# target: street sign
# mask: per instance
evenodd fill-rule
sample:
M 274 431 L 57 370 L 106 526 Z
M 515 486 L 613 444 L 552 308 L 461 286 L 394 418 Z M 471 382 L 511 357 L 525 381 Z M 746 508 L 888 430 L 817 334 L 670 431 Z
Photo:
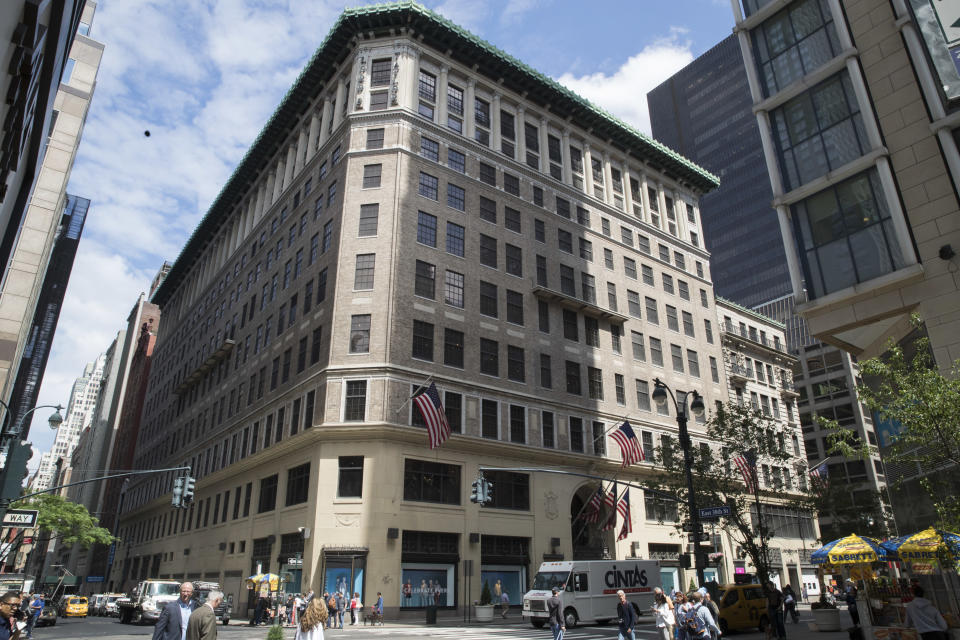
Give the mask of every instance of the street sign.
M 686 536 L 689 542 L 700 542 L 709 540 L 709 535 L 705 533 L 701 532 L 702 533 L 690 533 Z
M 287 559 L 287 563 L 288 565 L 292 565 L 301 566 L 303 562 L 302 558 L 292 557 L 288 557 Z
M 947 46 L 950 47 L 960 42 L 960 4 L 943 1 L 935 1 L 930 3 L 945 37 Z
M 86 579 L 85 577 L 87 583 L 99 583 L 104 582 L 104 576 L 86 576 Z
M 684 523 L 682 526 L 682 530 L 685 532 L 693 532 L 694 528 L 692 523 Z M 699 531 L 702 532 L 703 530 L 703 526 L 701 523 L 699 526 Z
M 728 506 L 717 506 L 715 507 L 699 508 L 699 515 L 701 519 L 716 519 L 722 517 L 729 517 L 731 514 L 731 508 Z
M 2 522 L 2 526 L 13 526 L 27 528 L 35 527 L 39 511 L 35 510 L 11 509 L 4 514 Z

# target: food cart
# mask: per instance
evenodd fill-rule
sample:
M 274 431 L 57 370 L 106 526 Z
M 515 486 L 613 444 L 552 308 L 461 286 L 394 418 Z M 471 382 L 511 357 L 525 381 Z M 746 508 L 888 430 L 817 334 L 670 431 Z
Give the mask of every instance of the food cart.
M 887 552 L 878 541 L 872 538 L 852 534 L 828 543 L 811 554 L 811 563 L 818 565 L 818 579 L 821 583 L 822 601 L 826 601 L 826 590 L 822 585 L 824 575 L 840 573 L 846 580 L 870 581 L 875 575 L 873 570 L 874 564 L 887 560 Z M 842 626 L 841 609 L 837 606 L 824 606 L 811 609 L 818 631 L 839 631 Z M 902 640 L 893 638 L 884 640 Z M 904 640 L 917 640 L 912 638 Z

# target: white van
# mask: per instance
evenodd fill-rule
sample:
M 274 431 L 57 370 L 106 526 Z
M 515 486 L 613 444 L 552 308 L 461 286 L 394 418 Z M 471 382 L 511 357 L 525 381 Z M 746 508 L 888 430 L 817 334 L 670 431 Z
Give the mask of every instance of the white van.
M 653 589 L 661 585 L 660 565 L 658 561 L 626 559 L 624 560 L 570 561 L 548 562 L 542 563 L 534 579 L 532 589 L 524 594 L 522 615 L 536 628 L 543 627 L 547 620 L 547 599 L 551 597 L 554 585 L 559 588 L 563 614 L 568 630 L 582 623 L 592 623 L 605 624 L 617 618 L 617 590 L 624 590 L 629 602 L 636 603 L 641 613 L 649 613 L 653 605 Z

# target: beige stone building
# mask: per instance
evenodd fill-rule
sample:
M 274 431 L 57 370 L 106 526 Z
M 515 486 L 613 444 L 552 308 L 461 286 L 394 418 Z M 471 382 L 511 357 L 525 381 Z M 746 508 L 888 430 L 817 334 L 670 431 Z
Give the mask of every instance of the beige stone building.
M 909 314 L 920 313 L 942 371 L 960 356 L 960 302 L 957 252 L 960 248 L 960 209 L 957 198 L 960 170 L 957 137 L 960 130 L 960 70 L 957 63 L 960 40 L 955 3 L 910 0 L 732 0 L 733 8 L 763 143 L 798 306 L 813 336 L 863 357 L 880 354 L 890 338 L 900 341 L 910 334 Z
M 675 508 L 638 488 L 629 490 L 633 532 L 618 543 L 615 530 L 603 532 L 577 517 L 599 485 L 594 479 L 521 471 L 487 471 L 493 502 L 481 507 L 467 500 L 479 467 L 558 469 L 645 485 L 657 446 L 678 436 L 674 409 L 660 413 L 650 399 L 656 377 L 676 391 L 698 391 L 710 408 L 730 398 L 709 271 L 696 205 L 699 194 L 716 186 L 716 178 L 519 62 L 412 2 L 351 10 L 343 13 L 208 212 L 153 298 L 164 314 L 146 398 L 136 464 L 145 469 L 189 465 L 198 479 L 194 504 L 187 510 L 170 509 L 172 476 L 132 480 L 123 491 L 119 543 L 107 586 L 122 589 L 147 575 L 222 581 L 240 617 L 250 601 L 242 579 L 260 569 L 289 574 L 288 590 L 357 590 L 368 604 L 382 591 L 388 612 L 419 609 L 431 601 L 453 610 L 479 597 L 483 582 L 502 585 L 516 604 L 543 559 L 643 557 L 661 559 L 666 586 L 686 586 L 694 574 L 679 567 L 688 547 L 674 526 Z M 434 451 L 409 396 L 428 380 L 437 386 L 454 435 Z M 628 418 L 649 460 L 625 469 L 608 432 Z M 726 540 L 707 575 L 726 582 L 734 572 L 733 551 Z M 704 423 L 691 422 L 693 437 L 704 441 Z

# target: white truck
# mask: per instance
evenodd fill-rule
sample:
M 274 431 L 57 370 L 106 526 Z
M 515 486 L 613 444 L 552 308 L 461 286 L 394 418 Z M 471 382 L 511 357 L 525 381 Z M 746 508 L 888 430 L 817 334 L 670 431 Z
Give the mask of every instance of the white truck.
M 548 619 L 547 601 L 552 595 L 552 588 L 556 585 L 560 590 L 561 608 L 567 629 L 573 628 L 582 623 L 605 624 L 617 618 L 618 590 L 625 591 L 628 602 L 635 603 L 641 613 L 650 613 L 654 602 L 653 593 L 655 587 L 662 586 L 659 561 L 630 559 L 615 561 L 611 560 L 543 562 L 534 578 L 531 590 L 524 594 L 522 615 L 536 628 L 542 628 Z

